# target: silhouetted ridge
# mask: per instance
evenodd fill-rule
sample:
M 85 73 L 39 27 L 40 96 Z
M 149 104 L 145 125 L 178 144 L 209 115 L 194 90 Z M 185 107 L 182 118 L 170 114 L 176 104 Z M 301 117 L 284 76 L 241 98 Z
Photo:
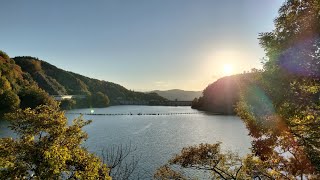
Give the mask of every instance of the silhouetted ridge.
M 235 104 L 239 101 L 241 88 L 248 86 L 251 82 L 256 73 L 247 73 L 245 74 L 241 74 L 224 77 L 221 78 L 206 87 L 203 92 L 203 96 L 194 99 L 192 104 L 192 108 L 211 112 L 221 114 L 235 114 Z

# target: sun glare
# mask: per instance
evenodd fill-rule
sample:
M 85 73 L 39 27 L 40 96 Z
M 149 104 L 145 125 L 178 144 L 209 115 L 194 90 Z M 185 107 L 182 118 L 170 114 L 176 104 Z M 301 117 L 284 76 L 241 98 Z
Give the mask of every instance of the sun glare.
M 233 71 L 233 68 L 231 64 L 225 64 L 223 68 L 224 74 L 227 75 L 231 75 Z

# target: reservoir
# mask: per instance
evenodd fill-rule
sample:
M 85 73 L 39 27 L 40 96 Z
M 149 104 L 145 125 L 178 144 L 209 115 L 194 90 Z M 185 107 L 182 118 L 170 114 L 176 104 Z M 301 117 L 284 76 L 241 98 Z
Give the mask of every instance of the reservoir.
M 89 138 L 85 144 L 88 149 L 93 152 L 100 153 L 102 149 L 112 145 L 121 145 L 131 144 L 136 147 L 135 156 L 140 157 L 137 171 L 152 174 L 156 168 L 166 163 L 171 157 L 180 152 L 182 148 L 192 145 L 196 145 L 202 143 L 211 143 L 222 142 L 222 150 L 229 150 L 244 155 L 249 152 L 251 139 L 248 135 L 248 131 L 239 117 L 235 116 L 230 116 L 214 115 L 185 107 L 155 106 L 113 106 L 106 108 L 94 109 L 94 114 L 133 114 L 131 115 L 84 115 L 83 118 L 92 120 L 94 121 L 83 129 L 89 134 Z M 70 110 L 68 113 L 90 113 L 91 109 Z M 69 121 L 79 116 L 75 114 L 67 114 Z M 144 114 L 153 114 L 151 115 L 142 115 Z
M 185 107 L 155 106 L 129 106 L 113 106 L 106 108 L 82 109 L 76 109 L 65 112 L 70 124 L 74 118 L 79 117 L 79 114 L 86 114 L 82 117 L 87 120 L 91 119 L 93 122 L 82 129 L 90 135 L 84 145 L 90 151 L 99 155 L 102 149 L 113 146 L 124 145 L 130 145 L 136 149 L 132 155 L 140 159 L 135 173 L 145 174 L 146 179 L 150 179 L 156 169 L 160 166 L 165 164 L 171 157 L 180 152 L 183 147 L 205 143 L 211 143 L 222 142 L 222 150 L 225 151 L 229 150 L 244 155 L 249 152 L 251 139 L 245 126 L 239 117 L 235 116 L 231 116 L 215 115 Z M 0 138 L 13 135 L 7 128 L 7 123 L 0 121 Z M 119 114 L 117 115 L 90 115 L 94 110 L 94 114 Z M 144 114 L 153 114 L 151 115 L 142 115 Z

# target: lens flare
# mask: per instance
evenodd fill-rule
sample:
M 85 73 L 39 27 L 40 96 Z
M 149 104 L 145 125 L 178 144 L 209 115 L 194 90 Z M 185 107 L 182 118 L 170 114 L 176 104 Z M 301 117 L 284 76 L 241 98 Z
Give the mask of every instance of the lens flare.
M 319 61 L 318 59 L 320 55 L 320 52 L 318 47 L 320 44 L 320 38 L 315 38 L 317 39 L 310 39 L 303 41 L 296 45 L 292 47 L 291 47 L 284 51 L 279 55 L 278 64 L 280 67 L 290 73 L 295 74 L 301 76 L 311 77 L 315 77 L 319 78 L 320 76 L 319 65 Z

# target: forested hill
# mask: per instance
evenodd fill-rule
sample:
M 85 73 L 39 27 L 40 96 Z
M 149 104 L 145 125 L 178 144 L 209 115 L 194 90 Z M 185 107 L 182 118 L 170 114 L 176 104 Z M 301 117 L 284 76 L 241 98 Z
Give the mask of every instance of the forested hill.
M 255 83 L 253 78 L 258 75 L 258 71 L 253 73 L 250 73 L 234 75 L 221 78 L 206 87 L 203 92 L 203 96 L 199 98 L 194 99 L 192 104 L 192 108 L 211 112 L 221 114 L 235 114 L 235 104 L 239 101 L 241 89 L 246 88 L 251 84 Z
M 23 71 L 28 72 L 31 76 L 37 83 L 40 87 L 52 95 L 93 95 L 99 93 L 106 95 L 109 98 L 111 106 L 112 105 L 120 104 L 120 101 L 132 101 L 139 102 L 137 101 L 157 102 L 166 101 L 166 99 L 162 97 L 155 93 L 149 93 L 135 92 L 127 89 L 120 85 L 110 82 L 94 79 L 87 77 L 71 72 L 63 70 L 42 60 L 32 57 L 26 56 L 12 58 L 20 67 Z

